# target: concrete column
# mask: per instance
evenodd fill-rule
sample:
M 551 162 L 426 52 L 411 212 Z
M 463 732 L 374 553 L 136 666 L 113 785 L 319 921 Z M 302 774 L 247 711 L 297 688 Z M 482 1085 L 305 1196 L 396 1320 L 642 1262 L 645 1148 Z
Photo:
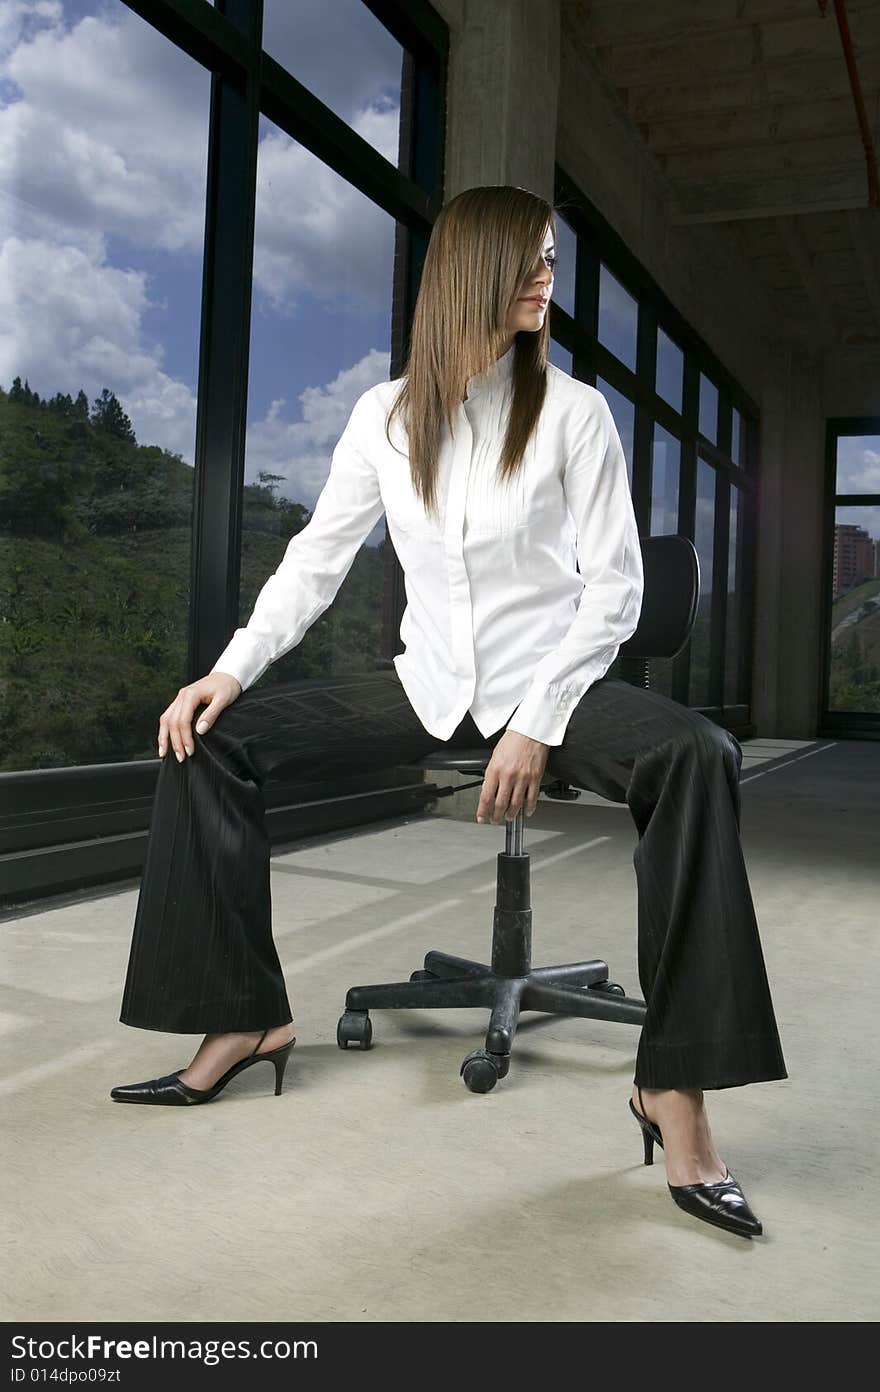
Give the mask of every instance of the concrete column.
M 758 534 L 752 703 L 752 715 L 759 736 L 814 739 L 817 729 L 821 600 L 825 578 L 822 574 L 822 527 L 824 496 L 824 419 L 820 362 L 797 350 L 782 345 L 767 356 L 761 401 L 762 425 L 758 467 Z
M 482 184 L 515 184 L 553 201 L 560 60 L 560 0 L 438 0 L 435 6 L 450 26 L 450 58 L 448 91 L 445 198 Z

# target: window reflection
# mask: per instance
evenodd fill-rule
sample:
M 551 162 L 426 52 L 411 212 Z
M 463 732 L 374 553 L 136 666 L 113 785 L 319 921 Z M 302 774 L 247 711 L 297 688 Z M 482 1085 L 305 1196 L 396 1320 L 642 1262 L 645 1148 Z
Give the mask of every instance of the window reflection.
M 742 417 L 737 408 L 732 407 L 732 424 L 731 455 L 732 461 L 741 467 L 744 466 L 743 448 L 744 442 L 744 433 L 742 429 Z
M 699 391 L 699 431 L 713 443 L 717 443 L 718 409 L 718 391 L 715 385 L 705 374 L 701 373 Z
M 651 478 L 651 517 L 650 532 L 652 536 L 678 534 L 681 442 L 659 425 L 655 424 L 652 445 Z M 651 666 L 651 686 L 671 698 L 674 658 L 653 659 Z
M 603 263 L 600 267 L 599 310 L 599 341 L 633 372 L 636 367 L 636 350 L 638 315 L 638 303 Z
M 263 117 L 260 123 L 254 257 L 254 300 L 250 356 L 239 624 L 246 625 L 259 590 L 280 562 L 291 537 L 307 523 L 328 474 L 333 450 L 360 393 L 389 375 L 395 223 L 387 214 Z M 366 539 L 334 601 L 295 648 L 274 663 L 260 680 L 267 684 L 315 676 L 374 670 L 381 653 L 381 617 L 384 576 L 385 521 L 383 516 Z
M 651 535 L 678 535 L 678 530 L 681 443 L 677 439 L 659 425 L 655 424 L 652 457 L 651 504 Z
M 730 496 L 725 650 L 723 703 L 728 706 L 747 700 L 747 696 L 741 692 L 744 676 L 740 666 L 740 646 L 742 635 L 743 608 L 742 531 L 745 498 L 741 489 L 731 485 Z
M 549 361 L 572 377 L 573 375 L 573 355 L 554 339 L 551 338 L 549 350 Z
M 619 434 L 626 458 L 629 484 L 632 492 L 633 472 L 633 445 L 635 408 L 633 403 L 604 379 L 597 378 L 597 387 L 607 400 Z
M 192 500 L 210 74 L 126 6 L 80 0 L 74 5 L 30 6 L 21 31 L 11 25 L 0 115 L 10 194 L 1 201 L 3 254 L 10 285 L 15 285 L 15 321 L 0 398 L 6 464 L 2 506 L 4 621 L 0 627 L 0 664 L 5 680 L 2 769 L 6 771 L 155 758 L 158 718 L 185 679 L 190 572 Z
M 706 706 L 709 702 L 712 573 L 714 552 L 715 472 L 703 459 L 698 458 L 697 489 L 694 544 L 697 552 L 700 574 L 700 594 L 697 614 L 690 642 L 690 678 L 688 703 L 693 706 Z
M 333 4 L 315 4 L 313 0 L 264 0 L 263 21 L 263 49 L 396 167 L 399 159 L 399 113 L 403 48 L 361 0 L 333 0 Z
M 662 328 L 658 328 L 657 352 L 656 387 L 657 394 L 676 410 L 682 412 L 683 392 L 684 353 L 667 335 Z
M 570 315 L 574 317 L 575 307 L 576 238 L 568 223 L 557 212 L 556 219 L 556 243 L 557 259 L 554 271 L 553 301 Z

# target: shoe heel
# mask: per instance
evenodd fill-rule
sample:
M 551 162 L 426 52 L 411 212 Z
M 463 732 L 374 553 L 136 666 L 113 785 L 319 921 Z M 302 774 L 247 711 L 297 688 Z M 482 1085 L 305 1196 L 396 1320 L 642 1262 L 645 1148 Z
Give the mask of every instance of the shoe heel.
M 653 1164 L 654 1136 L 642 1127 L 642 1133 L 644 1149 L 644 1164 L 647 1166 Z
M 292 1040 L 290 1044 L 284 1047 L 273 1060 L 276 1078 L 274 1095 L 281 1096 L 284 1072 L 292 1049 L 296 1041 Z
M 653 1164 L 653 1156 L 655 1141 L 662 1146 L 662 1137 L 655 1125 L 647 1120 L 636 1108 L 630 1098 L 629 1109 L 639 1125 L 642 1134 L 644 1153 L 644 1162 L 645 1166 Z

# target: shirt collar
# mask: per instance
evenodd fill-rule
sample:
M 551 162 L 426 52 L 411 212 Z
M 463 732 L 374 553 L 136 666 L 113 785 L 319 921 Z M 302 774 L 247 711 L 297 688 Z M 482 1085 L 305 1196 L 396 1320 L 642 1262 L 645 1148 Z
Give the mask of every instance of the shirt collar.
M 508 350 L 498 359 L 491 366 L 485 374 L 476 374 L 468 378 L 466 386 L 466 400 L 470 399 L 482 391 L 499 386 L 505 385 L 511 380 L 516 343 L 515 337 L 513 342 Z

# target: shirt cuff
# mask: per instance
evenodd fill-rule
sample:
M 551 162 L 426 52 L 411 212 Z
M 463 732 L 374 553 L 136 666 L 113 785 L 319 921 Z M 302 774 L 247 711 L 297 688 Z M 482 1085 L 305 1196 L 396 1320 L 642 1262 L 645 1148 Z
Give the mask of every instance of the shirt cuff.
M 576 688 L 542 684 L 531 687 L 508 722 L 506 728 L 551 746 L 561 745 L 569 720 L 583 692 Z
M 243 691 L 255 683 L 267 668 L 271 665 L 272 659 L 258 639 L 247 628 L 237 628 L 231 640 L 211 669 L 211 673 L 218 672 L 234 676 L 239 682 Z

